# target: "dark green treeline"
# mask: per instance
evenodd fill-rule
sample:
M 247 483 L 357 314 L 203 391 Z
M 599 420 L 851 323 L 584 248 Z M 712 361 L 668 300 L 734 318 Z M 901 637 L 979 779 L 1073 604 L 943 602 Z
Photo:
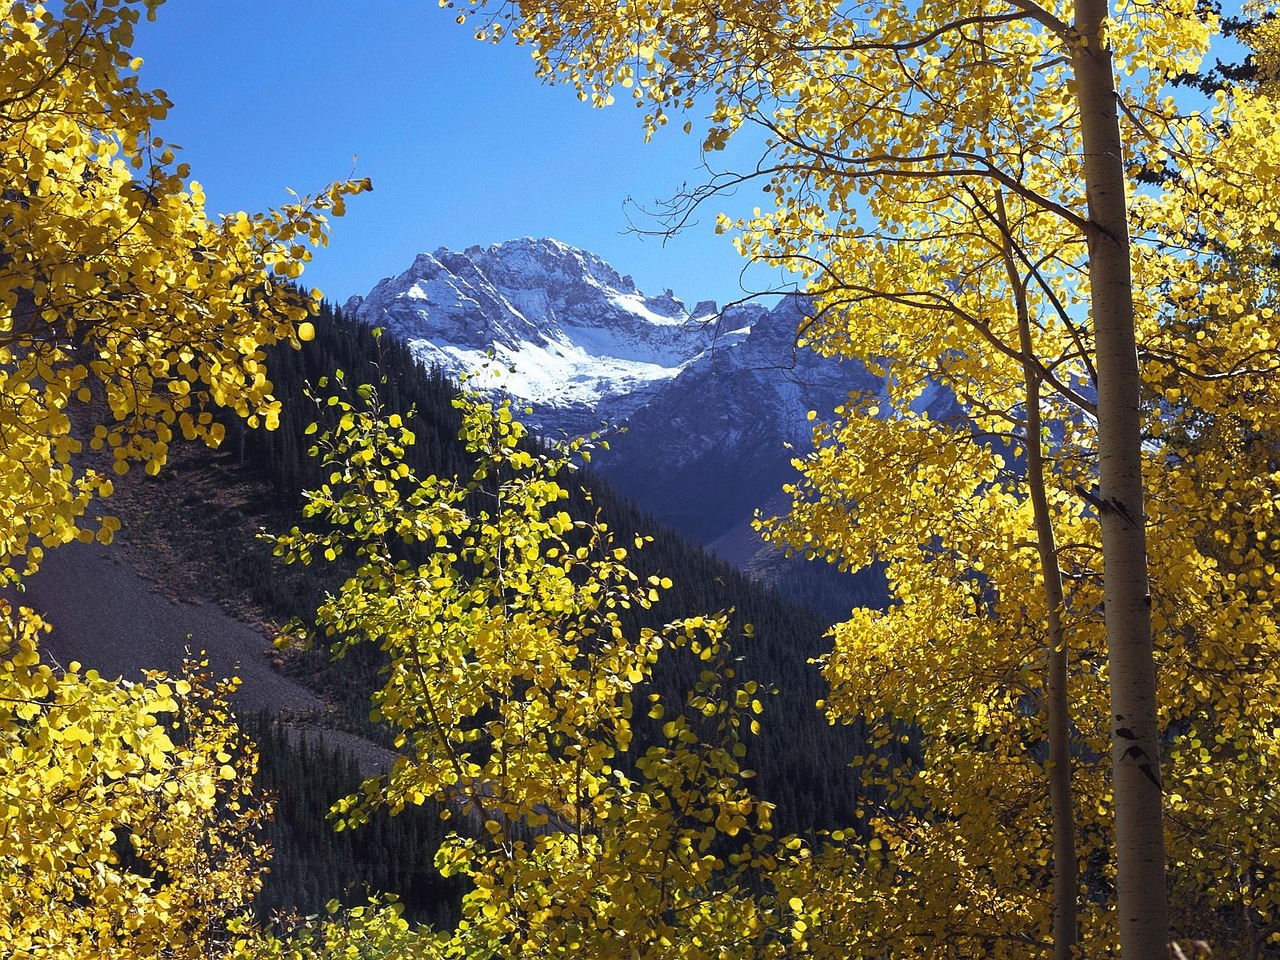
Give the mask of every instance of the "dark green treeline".
M 250 430 L 231 417 L 223 450 L 209 454 L 228 477 L 256 478 L 264 502 L 238 519 L 243 535 L 230 530 L 226 513 L 207 514 L 197 501 L 187 504 L 183 548 L 197 552 L 218 571 L 219 589 L 249 596 L 274 618 L 307 620 L 327 590 L 335 589 L 351 570 L 338 564 L 303 569 L 284 566 L 271 555 L 270 545 L 249 535 L 255 524 L 277 531 L 298 523 L 301 491 L 320 482 L 318 463 L 307 456 L 306 426 L 318 418 L 317 407 L 304 396 L 308 386 L 342 369 L 349 387 L 374 382 L 387 412 L 417 411 L 409 424 L 418 440 L 409 450 L 410 464 L 419 476 L 469 474 L 467 455 L 456 435 L 461 420 L 451 403 L 458 388 L 438 373 L 422 368 L 403 344 L 381 337 L 325 304 L 316 319 L 316 338 L 301 350 L 273 348 L 267 364 L 283 413 L 277 431 Z M 616 496 L 602 480 L 588 473 L 580 475 L 591 496 L 576 495 L 570 512 L 596 510 L 625 544 L 639 531 L 655 540 L 631 558 L 638 573 L 668 576 L 675 585 L 652 611 L 637 611 L 631 626 L 657 626 L 681 616 L 732 609 L 734 625 L 753 624 L 754 633 L 735 642 L 736 674 L 778 690 L 766 700 L 761 735 L 747 738 L 746 768 L 756 771 L 753 790 L 776 805 L 775 830 L 800 834 L 856 824 L 861 788 L 848 762 L 866 749 L 860 728 L 830 726 L 814 704 L 825 695 L 825 684 L 809 660 L 827 650 L 824 621 L 686 542 Z M 444 920 L 448 909 L 431 904 L 432 857 L 439 834 L 421 828 L 390 843 L 391 825 L 347 834 L 332 844 L 318 840 L 327 804 L 359 782 L 349 763 L 290 758 L 297 749 L 271 727 L 263 727 L 264 763 L 272 789 L 289 801 L 280 805 L 274 838 L 279 854 L 261 902 L 273 908 L 291 904 L 309 910 L 348 889 L 431 890 L 419 900 L 405 894 L 411 917 Z M 325 693 L 337 709 L 324 720 L 385 743 L 385 734 L 367 721 L 368 696 L 379 685 L 377 651 L 364 644 L 335 663 L 319 648 L 291 658 L 289 667 Z M 669 704 L 679 704 L 706 664 L 689 657 L 663 656 L 653 686 Z M 651 729 L 636 731 L 635 756 L 659 736 Z M 395 868 L 377 862 L 390 847 L 395 846 Z

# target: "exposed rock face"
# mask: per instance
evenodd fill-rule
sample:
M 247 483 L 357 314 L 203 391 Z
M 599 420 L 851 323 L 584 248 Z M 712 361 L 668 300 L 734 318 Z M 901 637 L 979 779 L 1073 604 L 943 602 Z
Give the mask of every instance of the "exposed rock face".
M 601 419 L 617 422 L 629 417 L 715 342 L 718 331 L 707 320 L 715 310 L 693 315 L 669 290 L 657 298 L 643 295 L 630 277 L 624 277 L 597 256 L 551 240 L 524 239 L 458 253 L 443 249 L 419 256 L 405 273 L 381 281 L 368 296 L 348 301 L 346 311 L 407 341 L 427 363 L 440 366 L 447 374 L 477 376 L 479 387 L 496 386 L 534 406 L 533 424 L 546 433 L 580 434 L 598 427 Z

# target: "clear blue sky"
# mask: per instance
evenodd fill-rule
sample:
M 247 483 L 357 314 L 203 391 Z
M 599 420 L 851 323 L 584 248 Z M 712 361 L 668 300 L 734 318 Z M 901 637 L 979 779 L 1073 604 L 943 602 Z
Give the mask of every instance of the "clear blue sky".
M 405 268 L 418 252 L 491 243 L 522 236 L 549 236 L 596 252 L 653 295 L 668 287 L 688 302 L 739 297 L 742 262 L 727 236 L 713 235 L 714 209 L 701 216 L 701 226 L 670 242 L 628 235 L 628 217 L 644 222 L 626 198 L 648 205 L 702 178 L 697 140 L 672 125 L 644 144 L 638 109 L 626 102 L 598 111 L 579 101 L 571 89 L 539 84 L 528 51 L 513 44 L 483 45 L 432 0 L 166 0 L 155 23 L 140 23 L 135 51 L 144 59 L 141 82 L 167 91 L 175 106 L 160 133 L 176 144 L 205 188 L 211 212 L 263 209 L 290 201 L 286 187 L 304 194 L 352 174 L 373 179 L 374 193 L 355 198 L 303 279 L 338 302 Z M 763 196 L 753 190 L 716 206 L 731 213 L 748 210 Z M 769 282 L 763 274 L 748 278 L 756 290 Z

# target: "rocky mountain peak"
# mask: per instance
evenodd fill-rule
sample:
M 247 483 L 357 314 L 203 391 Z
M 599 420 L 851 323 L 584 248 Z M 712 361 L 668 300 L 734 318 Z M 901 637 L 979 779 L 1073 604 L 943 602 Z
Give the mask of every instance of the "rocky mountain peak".
M 754 300 L 719 308 L 713 300 L 696 301 L 691 311 L 671 288 L 649 297 L 628 277 L 594 254 L 551 239 L 526 239 L 419 255 L 404 273 L 382 280 L 366 297 L 351 298 L 345 312 L 406 340 L 423 361 L 455 376 L 487 368 L 483 381 L 533 407 L 532 425 L 546 436 L 581 435 L 599 428 L 602 421 L 628 428 L 592 463 L 642 508 L 747 570 L 775 569 L 781 560 L 760 543 L 750 524 L 756 509 L 778 500 L 783 484 L 795 479 L 790 459 L 810 446 L 809 410 L 825 418 L 853 392 L 883 393 L 885 384 L 858 363 L 832 360 L 796 346 L 795 337 L 810 307 L 802 297 L 785 297 L 770 306 Z M 944 405 L 954 398 L 940 395 L 927 401 Z
M 551 238 L 526 238 L 486 246 L 470 246 L 460 255 L 443 250 L 437 252 L 436 256 L 465 257 L 498 285 L 510 289 L 538 289 L 581 285 L 596 286 L 627 295 L 641 295 L 631 276 L 623 276 L 611 265 L 595 254 L 573 247 Z
M 474 245 L 458 253 L 444 248 L 417 257 L 407 271 L 380 282 L 367 296 L 348 301 L 346 311 L 407 341 L 425 362 L 456 376 L 487 366 L 499 372 L 499 386 L 535 407 L 535 425 L 552 433 L 582 433 L 597 426 L 601 418 L 619 421 L 629 416 L 717 340 L 713 326 L 692 315 L 671 289 L 651 298 L 599 256 L 552 239 L 525 238 L 484 247 Z

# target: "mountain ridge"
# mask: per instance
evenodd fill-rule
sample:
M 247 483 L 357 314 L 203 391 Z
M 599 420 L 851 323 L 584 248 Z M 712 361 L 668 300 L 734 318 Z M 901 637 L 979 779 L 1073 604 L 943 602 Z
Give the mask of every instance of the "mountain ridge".
M 823 599 L 816 603 L 829 620 L 844 619 L 853 605 L 886 602 L 879 574 L 850 577 L 784 560 L 779 550 L 764 544 L 751 525 L 758 510 L 786 509 L 783 486 L 797 476 L 792 461 L 812 449 L 811 410 L 825 420 L 854 393 L 884 398 L 887 382 L 858 361 L 830 358 L 797 346 L 797 335 L 811 315 L 811 303 L 801 295 L 783 296 L 773 306 L 751 301 L 724 306 L 702 299 L 691 309 L 669 288 L 656 298 L 644 295 L 632 279 L 595 255 L 552 239 L 523 239 L 419 255 L 407 270 L 379 282 L 367 296 L 348 299 L 342 312 L 364 325 L 381 327 L 407 344 L 422 364 L 481 389 L 508 395 L 533 408 L 526 420 L 543 437 L 579 436 L 609 427 L 609 450 L 597 453 L 592 465 L 644 510 L 761 581 Z M 955 400 L 943 391 L 929 390 L 918 405 L 942 416 Z
M 617 422 L 629 417 L 690 361 L 713 346 L 723 333 L 705 322 L 716 314 L 713 302 L 702 301 L 691 312 L 669 289 L 656 298 L 641 293 L 630 276 L 625 276 L 597 256 L 553 240 L 526 238 L 486 247 L 472 246 L 458 253 L 444 248 L 419 255 L 405 272 L 382 280 L 365 296 L 348 299 L 343 312 L 405 340 L 425 364 L 438 367 L 449 377 L 483 377 L 488 383 L 535 405 L 532 424 L 543 433 L 582 434 L 594 429 L 601 419 Z

